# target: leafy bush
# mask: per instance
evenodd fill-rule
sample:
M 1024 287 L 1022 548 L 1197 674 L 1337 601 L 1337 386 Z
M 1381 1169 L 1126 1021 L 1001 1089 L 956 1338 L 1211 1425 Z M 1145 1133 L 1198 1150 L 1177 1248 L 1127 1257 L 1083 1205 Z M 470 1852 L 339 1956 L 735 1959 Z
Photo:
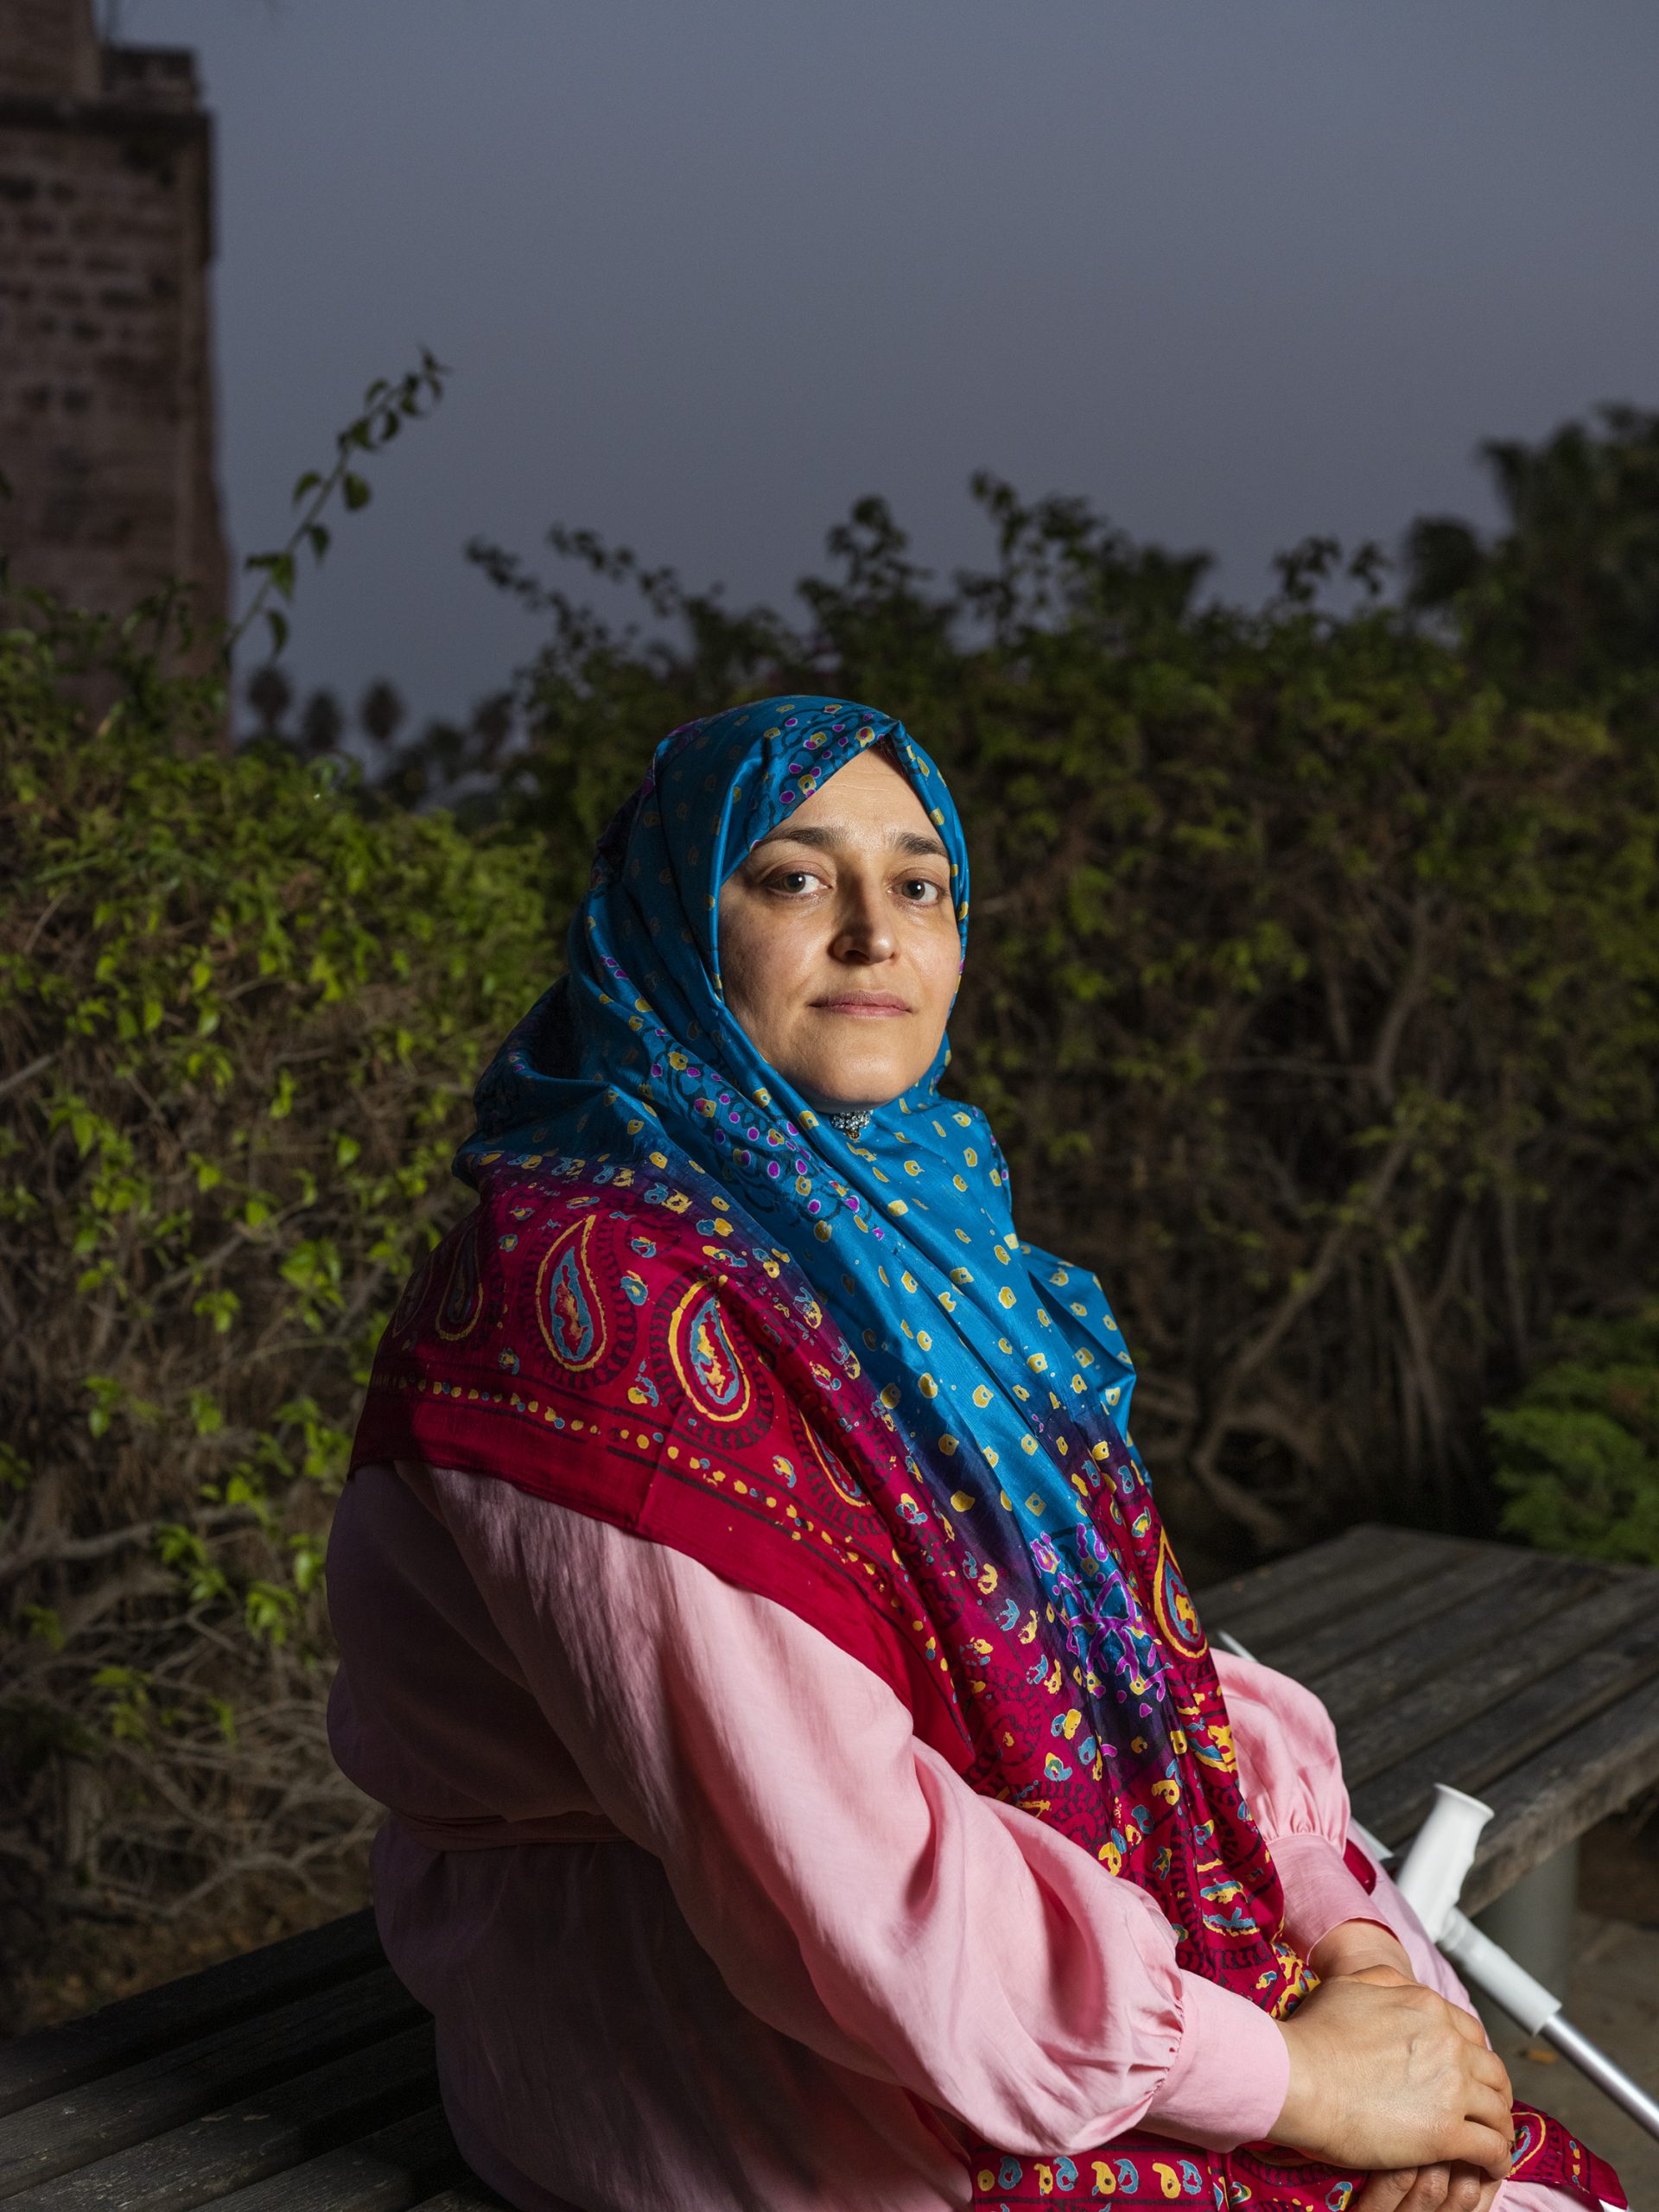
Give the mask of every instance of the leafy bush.
M 121 703 L 93 728 L 60 658 L 86 639 L 62 624 L 52 636 L 16 630 L 0 639 L 0 1210 L 3 1225 L 0 1572 L 6 1644 L 0 1703 L 0 1892 L 14 1963 L 61 1915 L 186 1916 L 255 1875 L 336 1896 L 343 1858 L 372 1821 L 331 1767 L 322 1739 L 321 1569 L 327 1519 L 368 1357 L 410 1260 L 442 1233 L 460 1198 L 447 1173 L 483 1051 L 542 984 L 549 941 L 532 855 L 502 837 L 468 842 L 445 817 L 366 818 L 331 770 L 217 748 L 214 694 L 131 664 L 120 678 Z
M 1637 1316 L 1618 1322 L 1582 1325 L 1567 1332 L 1561 1358 L 1540 1370 L 1510 1406 L 1488 1413 L 1498 1487 L 1505 1495 L 1503 1526 L 1543 1548 L 1659 1567 L 1659 1305 L 1649 1305 Z
M 1029 1234 L 1101 1269 L 1142 1364 L 1139 1431 L 1183 1538 L 1236 1557 L 1241 1540 L 1280 1548 L 1365 1514 L 1490 1526 L 1480 1409 L 1520 1382 L 1560 1313 L 1618 1310 L 1647 1279 L 1659 1224 L 1654 1170 L 1659 1128 L 1659 744 L 1630 717 L 1611 729 L 1592 690 L 1570 708 L 1507 690 L 1446 636 L 1381 601 L 1371 549 L 1349 564 L 1361 604 L 1338 620 L 1317 603 L 1337 549 L 1317 540 L 1285 559 L 1279 599 L 1257 613 L 1197 604 L 1205 563 L 1132 545 L 1073 501 L 1025 507 L 1001 486 L 982 484 L 997 563 L 934 591 L 880 502 L 867 500 L 830 541 L 837 572 L 805 582 L 806 624 L 765 609 L 736 614 L 584 537 L 555 538 L 609 582 L 637 581 L 666 636 L 619 632 L 498 551 L 479 550 L 498 580 L 550 617 L 551 636 L 520 695 L 529 742 L 513 761 L 502 803 L 545 840 L 560 900 L 576 887 L 588 836 L 635 778 L 655 737 L 677 721 L 787 685 L 841 691 L 902 715 L 950 772 L 975 855 L 973 945 L 956 1019 L 954 1078 L 996 1119 Z
M 198 1917 L 257 1876 L 337 1897 L 365 1815 L 326 1758 L 318 1567 L 360 1377 L 403 1272 L 461 1203 L 445 1173 L 473 1080 L 494 1039 L 545 983 L 596 832 L 675 723 L 783 687 L 842 691 L 902 715 L 951 774 L 975 855 L 973 950 L 954 1024 L 954 1080 L 996 1117 L 1027 1233 L 1101 1269 L 1141 1363 L 1138 1427 L 1182 1542 L 1211 1562 L 1302 1541 L 1363 1514 L 1490 1528 L 1489 1434 L 1517 1533 L 1620 1557 L 1654 1555 L 1653 1348 L 1596 1338 L 1483 1429 L 1554 1344 L 1558 1320 L 1628 1313 L 1649 1282 L 1659 1221 L 1659 650 L 1649 635 L 1650 422 L 1510 459 L 1516 527 L 1497 543 L 1418 535 L 1414 608 L 1383 604 L 1372 548 L 1347 564 L 1350 611 L 1322 611 L 1337 549 L 1315 540 L 1283 561 L 1279 596 L 1255 613 L 1200 603 L 1205 561 L 1131 544 L 1079 505 L 980 486 L 997 552 L 988 569 L 935 588 L 877 499 L 830 535 L 831 572 L 803 583 L 804 618 L 728 607 L 584 534 L 555 533 L 556 550 L 644 595 L 645 627 L 620 629 L 491 548 L 477 557 L 550 624 L 514 701 L 400 748 L 390 694 L 363 711 L 387 766 L 371 792 L 327 757 L 344 718 L 308 715 L 303 761 L 275 740 L 232 758 L 217 746 L 222 702 L 135 655 L 89 684 L 61 658 L 99 642 L 84 629 L 0 636 L 0 1202 L 11 1263 L 0 1284 L 6 1687 L 0 1694 L 0 1893 L 15 1940 L 72 1916 Z M 1556 645 L 1526 657 L 1558 543 L 1578 562 Z M 397 810 L 440 789 L 465 798 L 465 820 Z M 73 699 L 119 699 L 96 728 Z
M 1536 447 L 1513 441 L 1491 441 L 1482 448 L 1507 518 L 1508 528 L 1491 539 L 1456 518 L 1423 518 L 1407 537 L 1409 594 L 1414 606 L 1449 616 L 1476 662 L 1513 689 L 1558 702 L 1599 695 L 1652 714 L 1654 664 L 1659 658 L 1659 415 L 1625 405 L 1600 409 L 1599 428 L 1568 423 Z

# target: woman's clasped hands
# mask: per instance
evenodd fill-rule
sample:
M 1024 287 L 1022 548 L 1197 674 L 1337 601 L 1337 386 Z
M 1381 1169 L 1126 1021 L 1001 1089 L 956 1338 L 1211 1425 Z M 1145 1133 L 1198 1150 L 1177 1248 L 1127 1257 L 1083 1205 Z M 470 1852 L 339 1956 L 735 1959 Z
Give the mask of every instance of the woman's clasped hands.
M 1363 2168 L 1371 2176 L 1348 2212 L 1488 2212 L 1512 2158 L 1511 2090 L 1507 2073 L 1473 2016 L 1416 1980 L 1403 1947 L 1377 1923 L 1350 1921 L 1315 1945 L 1309 1961 L 1321 1982 L 1289 2019 L 1279 2023 L 1290 2053 L 1290 2083 L 1273 2139 L 1332 2164 Z

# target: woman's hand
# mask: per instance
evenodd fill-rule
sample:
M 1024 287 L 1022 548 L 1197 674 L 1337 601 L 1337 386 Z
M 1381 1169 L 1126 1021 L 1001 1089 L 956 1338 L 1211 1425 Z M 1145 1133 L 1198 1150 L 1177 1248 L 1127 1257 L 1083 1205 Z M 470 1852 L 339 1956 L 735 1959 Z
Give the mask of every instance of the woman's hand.
M 1473 2017 L 1382 1963 L 1355 1974 L 1324 1981 L 1280 2027 L 1290 2051 L 1290 2085 L 1272 2139 L 1332 2164 L 1362 2168 L 1372 2176 L 1352 2212 L 1421 2212 L 1446 2204 L 1455 2168 L 1463 2166 L 1500 2182 L 1510 2163 L 1512 2133 L 1509 2077 Z M 1457 2175 L 1456 2212 L 1473 2212 L 1479 2202 Z M 1422 2170 L 1446 2167 L 1447 2181 L 1436 2198 L 1439 2177 Z
M 1444 2162 L 1374 2173 L 1351 2205 L 1349 2212 L 1488 2212 L 1501 2184 L 1466 2162 Z M 1343 1978 L 1363 1979 L 1385 1986 L 1402 1986 L 1416 1981 L 1408 1956 L 1396 1937 L 1379 1923 L 1358 1920 L 1339 1924 L 1314 1947 L 1308 1961 L 1322 1981 Z

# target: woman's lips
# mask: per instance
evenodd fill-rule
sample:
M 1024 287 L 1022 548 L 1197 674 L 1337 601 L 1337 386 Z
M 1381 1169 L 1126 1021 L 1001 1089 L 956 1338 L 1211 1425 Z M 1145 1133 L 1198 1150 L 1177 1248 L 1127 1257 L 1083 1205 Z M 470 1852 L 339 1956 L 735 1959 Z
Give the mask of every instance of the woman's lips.
M 884 994 L 848 994 L 821 999 L 813 1002 L 819 1009 L 859 1017 L 906 1015 L 910 1010 L 906 1003 L 894 995 Z

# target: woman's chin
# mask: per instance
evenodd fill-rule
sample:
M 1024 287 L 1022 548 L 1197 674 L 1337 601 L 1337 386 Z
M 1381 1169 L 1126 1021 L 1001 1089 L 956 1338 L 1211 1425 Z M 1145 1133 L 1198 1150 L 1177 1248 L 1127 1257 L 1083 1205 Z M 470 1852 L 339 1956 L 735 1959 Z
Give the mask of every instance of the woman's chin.
M 818 1113 L 839 1112 L 869 1108 L 887 1103 L 910 1086 L 910 1079 L 888 1069 L 864 1067 L 842 1062 L 830 1069 L 818 1070 L 814 1076 L 801 1075 L 791 1078 L 806 1102 Z

